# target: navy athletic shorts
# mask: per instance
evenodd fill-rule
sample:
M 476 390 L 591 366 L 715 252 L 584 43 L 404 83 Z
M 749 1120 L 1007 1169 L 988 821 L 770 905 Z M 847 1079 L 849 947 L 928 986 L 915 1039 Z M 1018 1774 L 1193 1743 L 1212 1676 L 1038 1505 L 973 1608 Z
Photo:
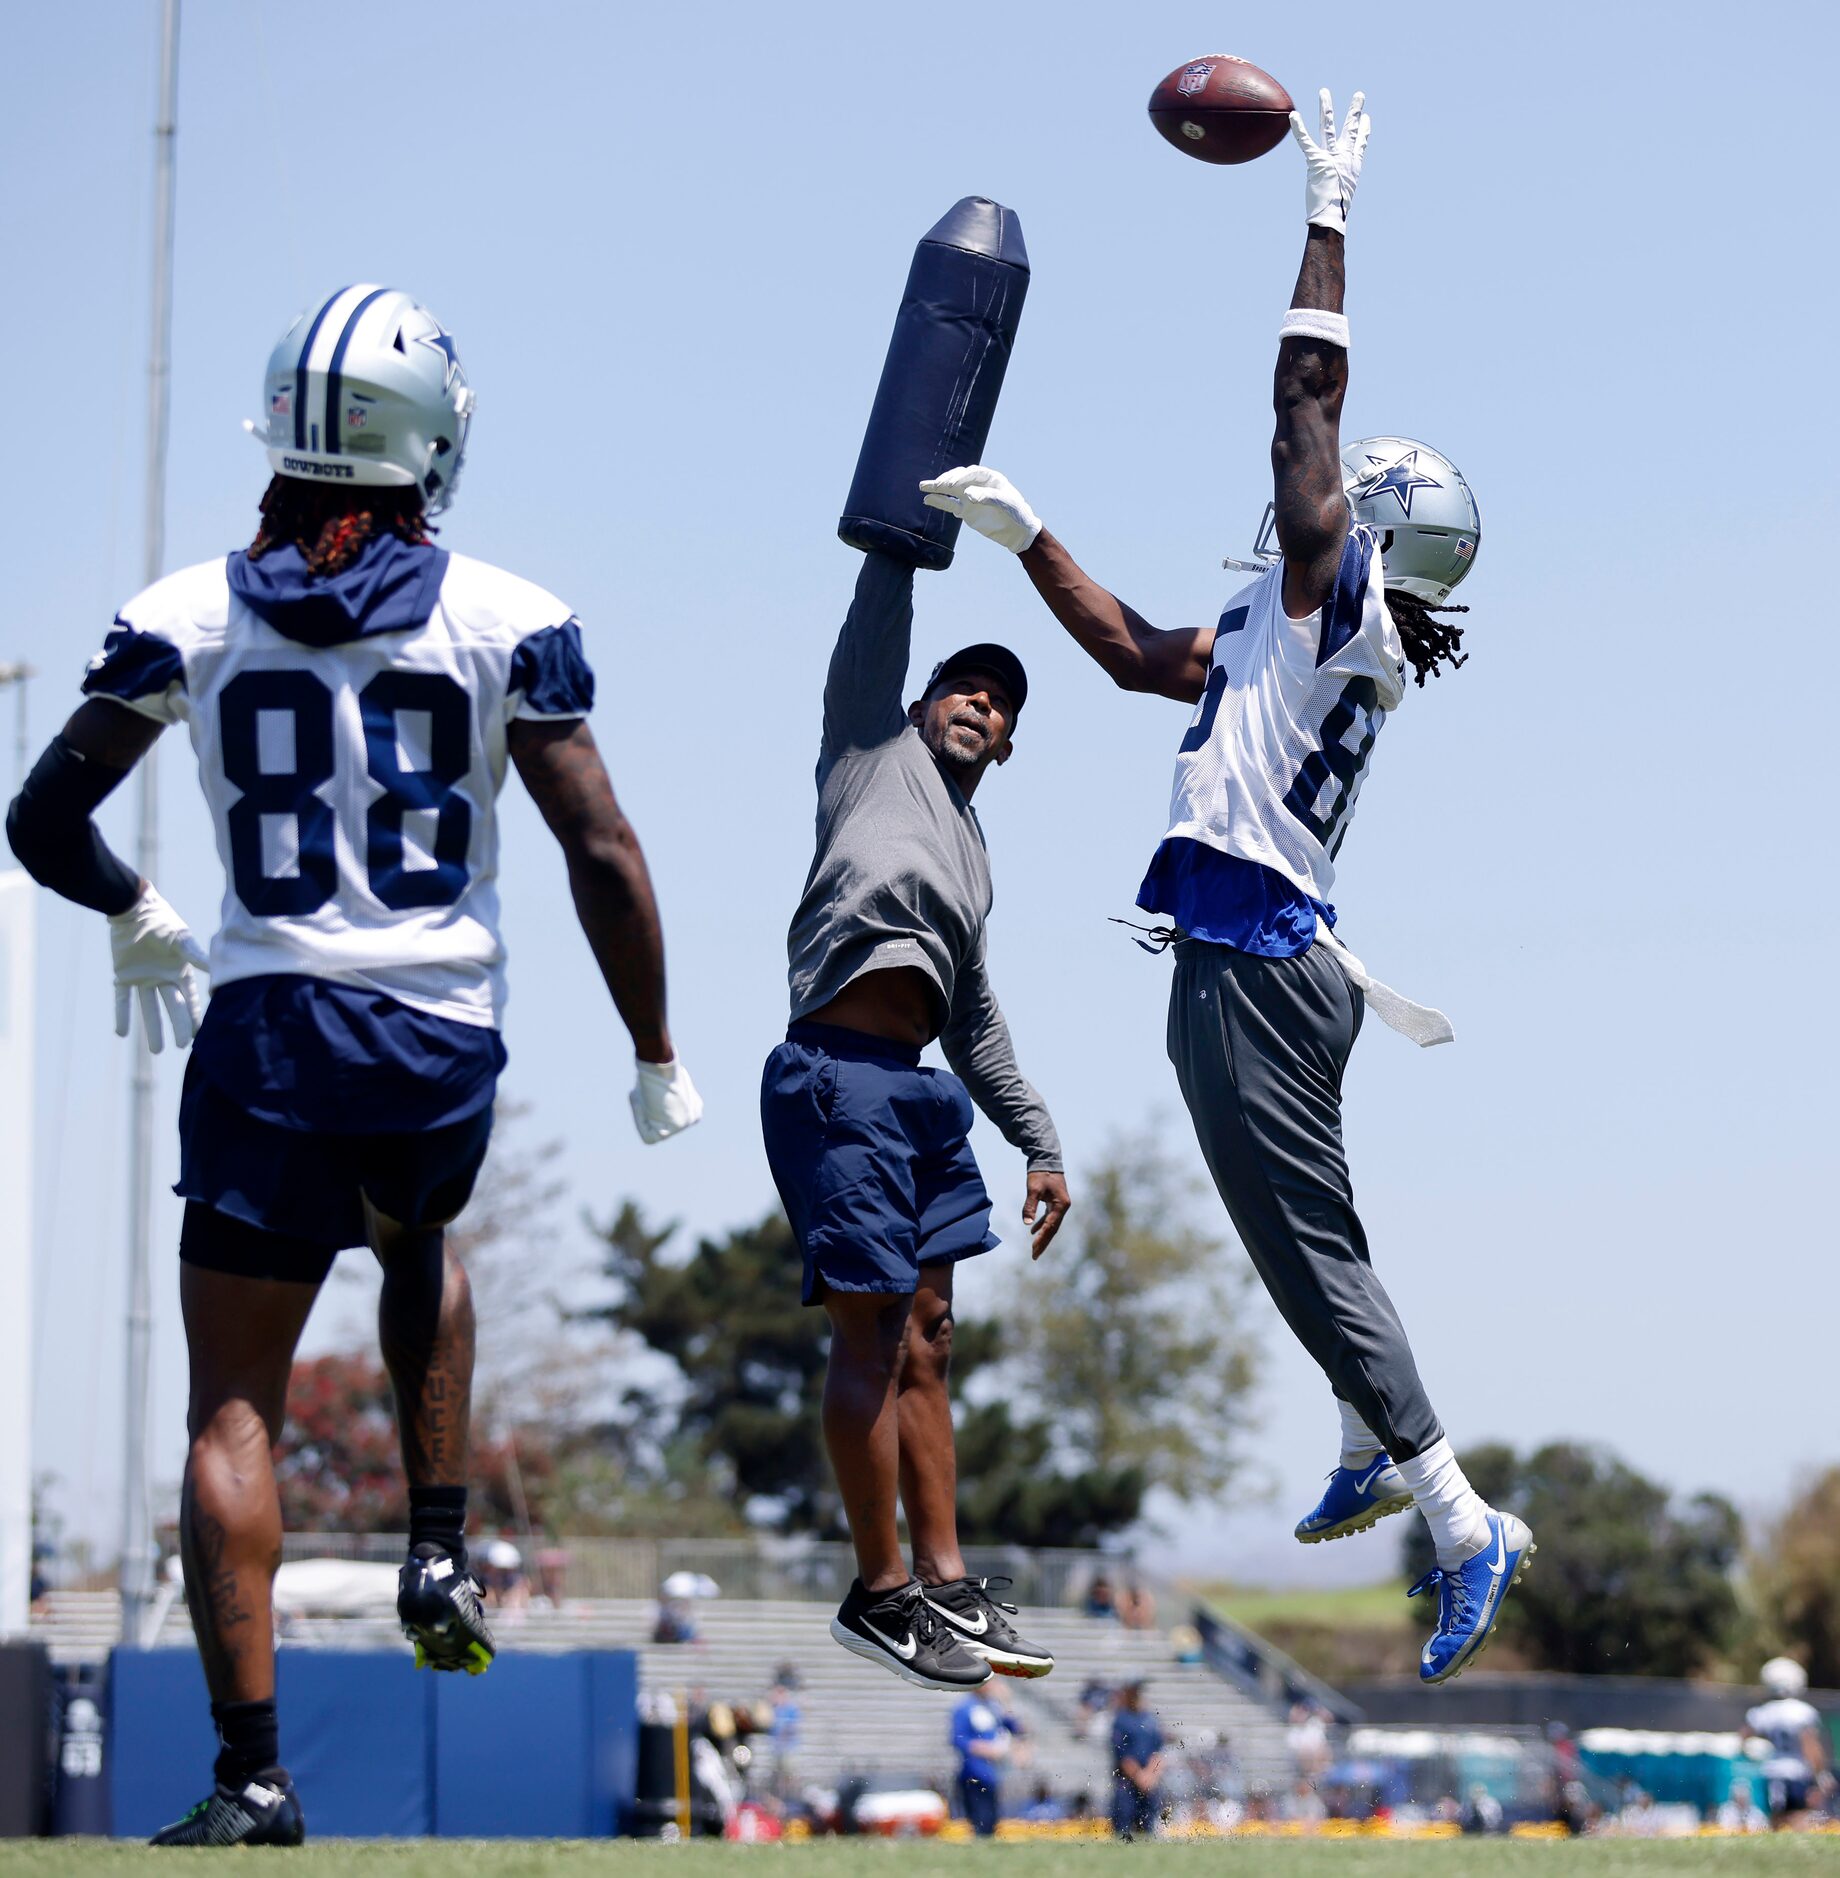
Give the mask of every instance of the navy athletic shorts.
M 999 1242 L 989 1230 L 990 1200 L 968 1142 L 974 1109 L 962 1081 L 945 1071 L 920 1066 L 919 1051 L 830 1024 L 796 1021 L 765 1063 L 761 1097 L 763 1134 L 771 1170 L 804 1260 L 803 1301 L 819 1303 L 826 1291 L 912 1295 L 922 1264 L 952 1262 L 983 1252 Z
M 490 1104 L 453 1124 L 415 1132 L 348 1134 L 289 1128 L 253 1115 L 189 1064 L 180 1107 L 181 1170 L 175 1193 L 269 1233 L 325 1247 L 327 1270 L 337 1250 L 366 1244 L 363 1199 L 390 1219 L 409 1226 L 449 1220 L 465 1206 L 487 1151 L 494 1115 Z M 248 1271 L 255 1277 L 296 1276 L 291 1272 Z

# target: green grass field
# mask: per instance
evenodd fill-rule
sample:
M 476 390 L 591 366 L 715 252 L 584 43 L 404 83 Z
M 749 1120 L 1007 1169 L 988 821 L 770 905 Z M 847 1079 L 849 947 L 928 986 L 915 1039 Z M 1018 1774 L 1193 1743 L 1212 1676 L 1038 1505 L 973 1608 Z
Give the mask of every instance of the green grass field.
M 292 1878 L 645 1878 L 759 1878 L 762 1866 L 805 1878 L 996 1878 L 1044 1878 L 1121 1869 L 1158 1878 L 1197 1878 L 1222 1870 L 1284 1878 L 1439 1878 L 1518 1878 L 1518 1874 L 1580 1874 L 1582 1878 L 1671 1878 L 1675 1874 L 1815 1873 L 1840 1866 L 1840 1845 L 1832 1836 L 1782 1835 L 1767 1839 L 1701 1839 L 1666 1842 L 1438 1841 L 1428 1842 L 1223 1840 L 1189 1844 L 1124 1846 L 1107 1842 L 962 1844 L 831 1840 L 787 1846 L 663 1845 L 628 1842 L 323 1842 L 296 1852 L 239 1852 L 234 1861 L 276 1859 Z M 0 1872 L 14 1878 L 124 1878 L 128 1870 L 196 1857 L 207 1864 L 222 1856 L 208 1851 L 151 1854 L 143 1848 L 98 1841 L 37 1841 L 0 1844 Z

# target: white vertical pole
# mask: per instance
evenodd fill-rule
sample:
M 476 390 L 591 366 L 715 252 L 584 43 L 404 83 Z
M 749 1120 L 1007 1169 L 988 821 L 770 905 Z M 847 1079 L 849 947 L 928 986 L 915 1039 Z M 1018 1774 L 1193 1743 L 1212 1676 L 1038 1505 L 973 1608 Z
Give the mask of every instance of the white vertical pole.
M 0 1637 L 25 1631 L 31 1573 L 32 1275 L 32 1204 L 34 1081 L 34 890 L 25 872 L 0 872 Z
M 131 1089 L 129 1244 L 123 1527 L 120 1585 L 123 1642 L 140 1643 L 143 1618 L 153 1593 L 155 1565 L 147 1468 L 151 1330 L 150 1259 L 153 1188 L 154 1067 L 143 1037 L 134 1052 Z M 165 479 L 169 410 L 179 0 L 162 0 L 160 87 L 155 130 L 155 185 L 143 574 L 146 585 L 160 578 L 164 563 Z M 157 746 L 140 764 L 137 866 L 143 878 L 154 878 L 158 854 Z

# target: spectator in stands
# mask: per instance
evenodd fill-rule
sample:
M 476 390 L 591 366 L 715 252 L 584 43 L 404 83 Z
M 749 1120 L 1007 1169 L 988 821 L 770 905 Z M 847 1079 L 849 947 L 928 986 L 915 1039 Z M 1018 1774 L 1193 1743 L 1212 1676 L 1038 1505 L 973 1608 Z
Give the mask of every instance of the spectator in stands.
M 1616 1821 L 1616 1831 L 1621 1837 L 1652 1838 L 1663 1836 L 1667 1830 L 1666 1820 L 1650 1794 L 1633 1785 L 1626 1791 L 1625 1802 Z
M 1153 1594 L 1139 1582 L 1130 1579 L 1117 1594 L 1116 1602 L 1119 1621 L 1129 1630 L 1149 1630 L 1156 1627 L 1156 1604 Z
M 1311 1829 L 1320 1825 L 1328 1816 L 1327 1807 L 1310 1779 L 1300 1776 L 1286 1795 L 1280 1807 L 1281 1816 L 1285 1821 Z
M 1199 1631 L 1193 1625 L 1183 1623 L 1172 1626 L 1168 1639 L 1172 1656 L 1175 1662 L 1186 1665 L 1200 1664 L 1205 1660 L 1202 1639 Z
M 687 1597 L 661 1596 L 651 1640 L 657 1644 L 694 1643 L 698 1638 L 691 1600 Z
M 1109 1685 L 1096 1678 L 1089 1678 L 1081 1689 L 1072 1722 L 1072 1730 L 1076 1738 L 1083 1741 L 1090 1737 L 1093 1723 L 1098 1716 L 1109 1711 L 1113 1704 L 1113 1691 Z
M 1086 1616 L 1102 1619 L 1109 1619 L 1118 1616 L 1116 1593 L 1108 1577 L 1100 1572 L 1091 1580 L 1086 1592 L 1083 1607 Z
M 1328 1711 L 1305 1699 L 1292 1704 L 1286 1736 L 1287 1746 L 1299 1774 L 1311 1782 L 1319 1779 L 1331 1763 L 1332 1755 L 1327 1729 Z
M 1123 1840 L 1153 1836 L 1160 1808 L 1160 1787 L 1163 1762 L 1164 1737 L 1156 1717 L 1143 1707 L 1143 1682 L 1134 1680 L 1119 1688 L 1112 1723 L 1113 1792 L 1112 1817 L 1114 1833 Z
M 490 1541 L 479 1556 L 478 1574 L 484 1590 L 491 1595 L 496 1609 L 502 1613 L 528 1608 L 531 1600 L 531 1589 L 523 1567 L 522 1557 L 516 1545 L 501 1537 Z
M 1459 1829 L 1465 1835 L 1493 1835 L 1506 1830 L 1502 1806 L 1481 1782 L 1471 1785 L 1459 1815 Z
M 1033 1795 L 1021 1810 L 1019 1817 L 1031 1823 L 1052 1823 L 1068 1818 L 1068 1807 L 1054 1795 L 1049 1781 L 1042 1779 L 1036 1782 Z
M 1753 1789 L 1749 1779 L 1740 1778 L 1733 1780 L 1728 1797 L 1716 1810 L 1713 1821 L 1721 1831 L 1746 1834 L 1768 1832 L 1771 1828 L 1770 1817 L 1755 1803 Z
M 795 1784 L 796 1762 L 802 1724 L 802 1713 L 795 1691 L 797 1679 L 795 1670 L 791 1681 L 787 1681 L 786 1670 L 783 1665 L 780 1677 L 770 1690 L 767 1699 L 770 1706 L 770 1740 L 772 1752 L 772 1783 L 776 1793 L 791 1794 Z
M 994 1837 L 1001 1810 L 1001 1785 L 1004 1768 L 1011 1755 L 1013 1742 L 1024 1733 L 1020 1721 L 1010 1712 L 999 1684 L 964 1697 L 953 1710 L 950 1734 L 951 1745 L 959 1757 L 957 1788 L 962 1811 L 977 1837 Z

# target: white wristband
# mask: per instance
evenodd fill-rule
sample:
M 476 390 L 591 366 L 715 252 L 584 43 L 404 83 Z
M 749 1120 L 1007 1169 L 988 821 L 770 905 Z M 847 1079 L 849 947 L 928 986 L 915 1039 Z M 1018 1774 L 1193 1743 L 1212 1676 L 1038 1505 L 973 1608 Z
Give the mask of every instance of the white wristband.
M 1349 345 L 1349 325 L 1345 315 L 1318 309 L 1293 307 L 1287 311 L 1280 327 L 1280 338 L 1296 337 L 1316 339 L 1347 349 Z

